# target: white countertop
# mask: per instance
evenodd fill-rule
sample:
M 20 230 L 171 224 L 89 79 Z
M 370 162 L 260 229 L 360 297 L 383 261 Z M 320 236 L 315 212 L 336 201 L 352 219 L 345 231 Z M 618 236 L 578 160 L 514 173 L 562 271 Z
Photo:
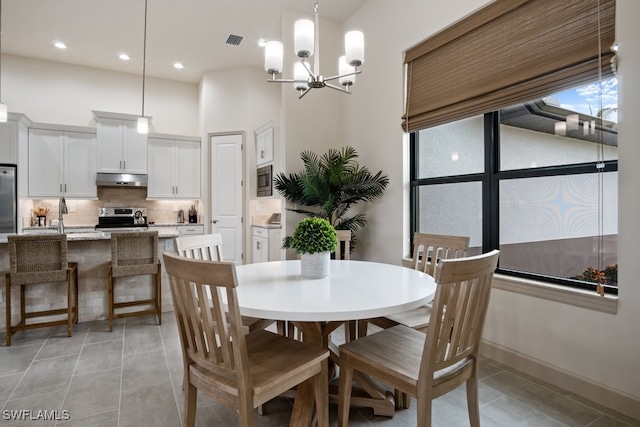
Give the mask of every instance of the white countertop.
M 67 242 L 78 241 L 110 240 L 110 232 L 106 231 L 95 231 L 92 227 L 84 226 L 66 226 Z M 171 227 L 158 227 L 158 237 L 161 239 L 177 237 L 179 234 L 175 226 Z M 27 227 L 22 234 L 52 234 L 57 232 L 56 228 L 40 227 Z M 7 243 L 7 239 L 6 235 L 0 235 L 0 244 Z
M 281 224 L 263 223 L 255 223 L 251 225 L 254 227 L 258 227 L 268 229 L 281 229 L 282 227 L 282 225 Z

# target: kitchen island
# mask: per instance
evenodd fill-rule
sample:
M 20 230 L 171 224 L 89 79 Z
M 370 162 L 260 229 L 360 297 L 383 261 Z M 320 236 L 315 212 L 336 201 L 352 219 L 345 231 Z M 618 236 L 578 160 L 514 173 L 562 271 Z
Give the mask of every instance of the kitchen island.
M 78 262 L 79 284 L 79 322 L 86 322 L 108 318 L 108 266 L 111 259 L 110 232 L 90 231 L 85 227 L 66 227 L 68 246 L 68 262 Z M 66 298 L 63 284 L 51 286 L 44 284 L 27 287 L 26 298 L 26 307 L 28 311 L 35 310 L 63 308 Z M 153 276 L 137 276 L 126 278 L 119 278 L 116 284 L 119 289 L 116 294 L 124 300 L 151 298 Z M 7 240 L 5 236 L 0 242 L 0 331 L 6 331 L 5 316 L 6 309 L 5 282 L 5 274 L 9 269 L 9 257 Z M 173 251 L 173 239 L 178 236 L 178 230 L 170 227 L 155 228 L 159 233 L 158 252 L 161 261 L 163 251 Z M 162 277 L 162 306 L 164 311 L 172 311 L 172 303 L 168 278 L 163 268 Z M 55 229 L 42 228 L 41 230 L 26 229 L 27 234 L 41 233 L 56 233 Z M 19 292 L 12 292 L 12 307 L 19 307 Z M 13 323 L 18 322 L 19 313 L 13 313 Z

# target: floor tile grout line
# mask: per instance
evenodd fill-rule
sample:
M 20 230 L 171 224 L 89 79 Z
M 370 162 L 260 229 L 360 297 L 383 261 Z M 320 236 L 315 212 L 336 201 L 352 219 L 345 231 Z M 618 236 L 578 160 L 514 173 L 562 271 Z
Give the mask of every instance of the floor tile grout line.
M 88 330 L 85 334 L 82 345 L 72 372 L 71 377 L 68 384 L 63 397 L 62 401 L 60 405 L 60 411 L 64 410 L 64 404 L 68 396 L 72 381 L 79 363 L 82 352 L 83 348 L 84 350 L 84 345 L 88 336 Z M 58 424 L 56 420 L 56 425 Z M 45 359 L 43 360 L 47 360 L 49 359 Z M 47 338 L 50 339 L 51 337 Z
M 585 426 L 593 422 L 605 414 L 598 410 L 590 407 L 576 400 L 568 398 L 570 397 L 560 393 L 550 388 L 536 382 L 520 374 L 518 371 L 504 370 L 503 373 L 511 374 L 527 382 L 540 387 L 548 391 L 553 394 L 557 398 L 564 398 L 570 400 L 583 407 L 595 412 L 597 416 L 592 420 L 588 422 Z M 532 406 L 525 401 L 521 400 L 516 396 L 509 396 L 509 397 L 530 409 L 531 409 L 546 415 L 556 421 L 566 424 L 549 413 L 541 410 Z
M 118 399 L 118 408 L 117 427 L 121 426 L 120 425 L 121 417 L 122 391 L 123 382 L 124 362 L 125 342 L 126 328 L 126 319 L 123 323 L 123 331 L 121 341 L 122 339 L 122 347 L 120 365 L 121 370 L 120 373 L 120 383 Z
M 171 391 L 173 395 L 174 401 L 176 405 L 176 408 L 180 422 L 180 425 L 183 425 L 183 417 L 180 412 L 180 406 L 178 400 L 177 402 L 177 397 L 174 390 L 173 381 L 171 370 L 169 366 L 169 363 L 167 359 L 167 355 L 165 347 L 165 341 L 160 324 L 158 327 L 160 334 L 160 338 L 162 346 L 162 350 L 164 355 L 165 365 L 167 369 L 169 375 L 169 379 L 171 387 Z M 183 375 L 185 374 L 183 371 Z M 165 320 L 166 322 L 166 317 Z
M 40 347 L 40 348 L 33 357 L 30 362 L 28 366 L 22 374 L 21 378 L 20 379 L 16 384 L 3 406 L 2 408 L 4 411 L 4 409 L 13 396 L 16 390 L 20 385 L 24 379 L 25 376 L 30 369 L 33 363 L 36 359 L 38 354 L 43 350 L 45 344 L 49 338 L 48 336 L 43 342 Z M 28 330 L 24 331 L 28 332 Z

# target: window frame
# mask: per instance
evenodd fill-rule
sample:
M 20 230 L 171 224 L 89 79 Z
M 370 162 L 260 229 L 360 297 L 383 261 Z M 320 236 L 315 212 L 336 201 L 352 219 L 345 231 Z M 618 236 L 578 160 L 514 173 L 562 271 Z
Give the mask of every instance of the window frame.
M 427 178 L 418 178 L 419 152 L 419 130 L 409 133 L 410 213 L 410 247 L 413 248 L 413 236 L 418 230 L 418 189 L 423 186 L 452 183 L 473 182 L 482 182 L 482 253 L 499 248 L 500 217 L 499 212 L 499 197 L 500 181 L 514 179 L 590 174 L 598 171 L 597 164 L 604 163 L 603 173 L 618 172 L 618 160 L 596 161 L 592 162 L 500 171 L 500 114 L 498 110 L 484 114 L 484 172 L 462 175 Z M 577 280 L 502 268 L 498 265 L 496 273 L 515 278 L 531 280 L 565 286 L 582 290 L 596 291 L 596 284 Z M 618 287 L 604 285 L 605 294 L 618 295 Z

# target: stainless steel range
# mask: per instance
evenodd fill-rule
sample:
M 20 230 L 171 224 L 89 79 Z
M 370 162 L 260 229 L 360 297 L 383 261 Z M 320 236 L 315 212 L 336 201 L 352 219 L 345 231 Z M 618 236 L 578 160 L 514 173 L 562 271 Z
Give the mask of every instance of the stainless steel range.
M 98 217 L 98 224 L 94 227 L 101 231 L 136 231 L 143 230 L 148 228 L 147 219 L 147 212 L 146 208 L 116 207 L 110 207 L 108 208 L 99 208 Z

